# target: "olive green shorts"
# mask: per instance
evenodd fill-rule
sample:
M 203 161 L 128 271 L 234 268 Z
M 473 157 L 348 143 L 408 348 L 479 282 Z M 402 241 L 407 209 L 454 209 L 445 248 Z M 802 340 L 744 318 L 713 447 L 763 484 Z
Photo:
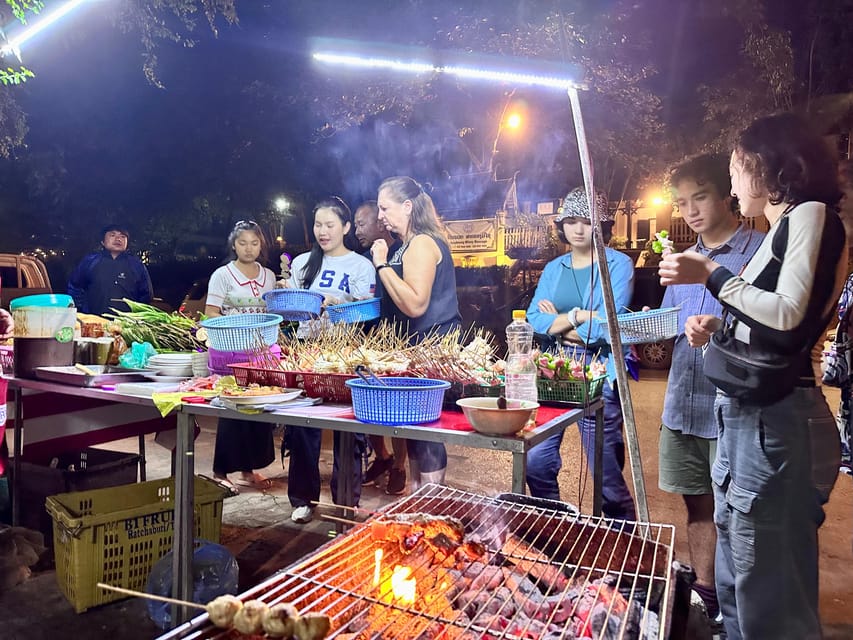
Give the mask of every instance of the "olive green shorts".
M 710 471 L 716 455 L 717 440 L 688 435 L 662 425 L 660 431 L 659 454 L 659 488 L 667 492 L 685 495 L 695 495 L 712 494 Z

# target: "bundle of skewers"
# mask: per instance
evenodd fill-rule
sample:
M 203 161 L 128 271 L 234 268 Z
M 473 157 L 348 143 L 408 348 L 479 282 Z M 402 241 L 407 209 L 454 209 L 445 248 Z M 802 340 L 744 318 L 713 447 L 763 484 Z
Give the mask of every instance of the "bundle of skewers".
M 462 385 L 490 385 L 499 383 L 505 365 L 504 361 L 496 358 L 496 348 L 493 334 L 481 328 L 464 331 L 457 329 L 443 335 L 430 334 L 418 345 L 418 349 L 413 353 L 411 364 L 413 370 L 420 376 L 435 378 Z
M 309 341 L 300 341 L 293 337 L 283 337 L 278 341 L 283 355 L 278 366 L 285 370 L 305 372 L 353 374 L 358 365 L 368 366 L 376 375 L 398 375 L 409 371 L 413 351 L 404 338 L 395 333 L 393 325 L 383 322 L 366 333 L 355 324 L 331 324 L 326 331 Z
M 331 629 L 331 620 L 327 615 L 308 613 L 301 616 L 295 606 L 288 603 L 280 603 L 270 606 L 260 600 L 251 600 L 244 602 L 232 595 L 223 595 L 204 605 L 197 603 L 132 590 L 101 583 L 97 583 L 99 588 L 129 595 L 206 611 L 212 624 L 221 629 L 232 629 L 242 634 L 253 636 L 264 634 L 270 638 L 282 638 L 288 640 L 323 640 Z

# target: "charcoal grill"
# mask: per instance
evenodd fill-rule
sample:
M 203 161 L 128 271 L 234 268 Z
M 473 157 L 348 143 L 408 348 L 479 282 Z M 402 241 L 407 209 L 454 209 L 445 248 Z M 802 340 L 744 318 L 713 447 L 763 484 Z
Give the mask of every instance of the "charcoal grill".
M 532 499 L 512 493 L 492 498 L 432 484 L 386 507 L 371 518 L 239 596 L 242 600 L 259 599 L 270 605 L 289 601 L 303 614 L 309 612 L 329 615 L 333 625 L 328 637 L 341 639 L 484 638 L 526 639 L 617 638 L 667 638 L 673 595 L 674 528 L 670 525 L 618 522 L 582 515 L 564 503 Z M 453 517 L 464 523 L 466 540 L 475 540 L 486 552 L 481 561 L 465 563 L 463 571 L 440 564 L 425 545 L 416 546 L 407 554 L 399 543 L 377 539 L 376 531 L 383 521 L 414 513 Z M 164 635 L 162 639 L 228 639 L 241 637 L 236 632 L 214 628 L 204 614 Z M 417 595 L 409 604 L 389 593 L 389 577 L 395 564 L 409 567 L 417 581 Z M 383 550 L 378 587 L 375 580 L 377 547 Z

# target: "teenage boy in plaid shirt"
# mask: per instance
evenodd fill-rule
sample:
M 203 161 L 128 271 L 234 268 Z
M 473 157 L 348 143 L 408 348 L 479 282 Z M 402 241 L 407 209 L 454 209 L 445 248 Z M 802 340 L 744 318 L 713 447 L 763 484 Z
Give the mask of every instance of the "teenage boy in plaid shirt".
M 703 375 L 702 350 L 690 347 L 682 329 L 689 316 L 701 316 L 709 321 L 722 315 L 722 307 L 704 285 L 675 285 L 667 287 L 661 307 L 680 306 L 679 319 L 680 333 L 676 336 L 663 411 L 659 452 L 659 487 L 665 491 L 683 495 L 687 511 L 687 536 L 691 562 L 698 578 L 693 588 L 704 602 L 710 619 L 715 619 L 719 612 L 715 589 L 714 568 L 716 533 L 713 517 L 714 503 L 710 471 L 716 452 L 717 425 L 714 414 L 715 387 Z M 721 156 L 701 155 L 685 160 L 670 172 L 670 182 L 676 206 L 688 226 L 699 235 L 697 242 L 687 250 L 701 253 L 738 274 L 756 252 L 764 235 L 742 224 L 733 207 L 727 159 Z

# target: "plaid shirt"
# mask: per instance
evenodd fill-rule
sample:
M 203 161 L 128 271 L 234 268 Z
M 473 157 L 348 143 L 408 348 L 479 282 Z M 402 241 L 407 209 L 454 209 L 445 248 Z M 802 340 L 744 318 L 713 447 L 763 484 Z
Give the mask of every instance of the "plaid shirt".
M 672 285 L 667 288 L 661 307 L 666 308 L 680 305 L 679 324 L 681 331 L 676 337 L 665 397 L 662 421 L 668 428 L 698 437 L 717 438 L 717 427 L 713 411 L 716 389 L 703 375 L 702 349 L 690 347 L 683 331 L 684 324 L 689 316 L 707 314 L 721 317 L 723 307 L 704 285 L 691 285 Z M 699 252 L 736 274 L 747 264 L 761 244 L 764 235 L 741 224 L 728 241 L 713 249 L 706 248 L 700 239 L 690 250 Z

